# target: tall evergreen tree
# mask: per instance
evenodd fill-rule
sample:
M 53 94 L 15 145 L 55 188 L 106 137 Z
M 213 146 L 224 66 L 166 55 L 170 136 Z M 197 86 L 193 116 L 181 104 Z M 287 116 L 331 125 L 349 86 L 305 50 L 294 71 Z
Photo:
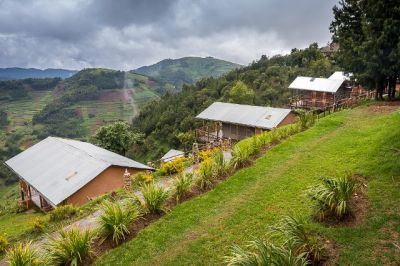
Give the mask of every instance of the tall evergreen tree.
M 400 4 L 399 0 L 387 0 L 383 1 L 371 0 L 341 0 L 338 5 L 333 8 L 334 16 L 334 20 L 331 24 L 330 29 L 333 34 L 333 41 L 340 45 L 340 50 L 338 54 L 338 61 L 341 66 L 347 70 L 353 72 L 360 83 L 366 87 L 371 88 L 376 88 L 377 92 L 377 97 L 382 98 L 385 87 L 388 87 L 388 95 L 390 100 L 395 97 L 395 86 L 400 73 Z

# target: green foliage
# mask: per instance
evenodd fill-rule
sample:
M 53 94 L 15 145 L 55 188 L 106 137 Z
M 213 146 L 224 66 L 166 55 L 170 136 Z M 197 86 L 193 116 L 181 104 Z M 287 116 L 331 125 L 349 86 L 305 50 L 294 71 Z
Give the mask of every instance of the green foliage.
M 175 174 L 180 173 L 184 170 L 184 164 L 186 160 L 184 157 L 178 157 L 170 161 L 166 162 L 161 164 L 160 169 L 157 170 L 156 175 L 160 176 L 171 175 Z
M 312 112 L 308 112 L 303 110 L 298 110 L 300 120 L 299 118 L 299 120 L 300 128 L 303 130 L 308 128 L 312 126 L 315 122 L 315 116 Z
M 38 217 L 36 217 L 32 219 L 31 222 L 32 231 L 37 233 L 41 233 L 45 231 L 45 227 L 47 226 L 47 222 L 42 218 Z
M 136 189 L 143 186 L 145 184 L 147 184 L 153 181 L 153 175 L 148 173 L 142 172 L 142 171 L 135 174 L 130 177 L 133 189 Z
M 165 212 L 167 211 L 166 206 L 166 201 L 168 200 L 169 196 L 169 191 L 163 188 L 164 187 L 155 186 L 154 183 L 149 183 L 151 184 L 146 184 L 142 187 L 141 191 L 142 197 L 143 195 L 143 200 L 138 199 L 138 200 L 141 204 L 141 205 L 145 212 L 150 213 L 160 213 Z
M 314 234 L 308 229 L 306 228 L 306 224 L 303 219 L 290 216 L 285 216 L 277 226 L 272 227 L 273 231 L 278 234 L 277 236 L 284 242 L 284 246 L 288 247 L 293 250 L 295 254 L 302 254 L 314 263 L 319 263 L 324 259 L 326 255 L 326 251 L 322 244 L 322 243 L 318 236 Z
M 139 213 L 135 206 L 130 206 L 124 207 L 121 203 L 115 202 L 106 201 L 102 203 L 101 208 L 102 213 L 98 219 L 99 223 L 99 233 L 105 237 L 105 239 L 111 236 L 114 242 L 117 244 L 124 239 L 127 234 L 129 234 L 129 225 L 139 217 Z
M 229 168 L 229 166 L 224 157 L 224 155 L 222 151 L 218 149 L 214 151 L 213 158 L 214 165 L 213 166 L 214 170 L 213 168 L 214 175 L 218 177 L 222 177 L 228 174 Z
M 308 262 L 303 254 L 296 255 L 293 251 L 284 247 L 280 246 L 276 246 L 266 241 L 261 240 L 251 241 L 247 248 L 250 250 L 245 250 L 236 245 L 232 247 L 230 256 L 225 257 L 225 263 L 230 266 L 265 266 L 272 265 L 299 266 L 304 266 L 308 265 Z
M 241 104 L 252 104 L 255 96 L 255 94 L 253 90 L 248 88 L 245 83 L 239 80 L 234 85 L 230 90 L 228 94 L 228 98 L 230 102 Z
M 338 219 L 342 219 L 351 212 L 351 200 L 355 191 L 356 185 L 355 181 L 352 178 L 344 177 L 335 178 L 321 177 L 322 184 L 318 185 L 314 187 L 309 190 L 309 194 L 312 200 L 316 201 L 316 208 L 321 219 L 322 219 L 327 215 L 332 215 Z
M 251 163 L 251 155 L 253 152 L 253 147 L 249 141 L 245 141 L 247 142 L 240 142 L 233 146 L 232 151 L 232 157 L 229 163 L 230 163 L 232 169 L 238 169 L 247 166 Z
M 214 171 L 214 163 L 213 158 L 208 158 L 201 162 L 198 169 L 195 173 L 196 177 L 196 184 L 201 190 L 205 190 L 210 188 L 213 186 L 214 176 L 215 178 Z
M 9 124 L 8 115 L 6 111 L 2 109 L 0 109 L 0 128 L 3 127 L 7 126 Z
M 41 263 L 38 255 L 36 250 L 32 247 L 32 243 L 30 242 L 26 242 L 28 243 L 19 243 L 7 251 L 6 255 L 6 259 L 7 263 L 11 266 L 32 266 L 41 265 Z
M 67 205 L 65 205 L 57 207 L 49 213 L 49 221 L 52 222 L 60 221 L 66 219 L 68 219 L 77 214 L 78 210 L 77 208 L 69 204 Z
M 130 126 L 127 122 L 120 121 L 113 124 L 104 126 L 103 126 L 98 129 L 96 133 L 93 137 L 94 142 L 98 145 L 108 150 L 113 151 L 122 155 L 125 155 L 126 152 L 132 145 L 141 141 L 143 137 L 143 135 L 139 133 L 133 131 Z
M 181 202 L 189 193 L 191 189 L 193 179 L 192 174 L 188 174 L 182 173 L 175 177 L 175 180 L 173 184 L 173 194 L 176 200 L 176 202 Z
M 389 91 L 388 95 L 389 99 L 395 97 L 395 93 L 396 81 L 399 76 L 400 70 L 400 54 L 399 47 L 400 29 L 398 1 L 394 0 L 383 1 L 365 0 L 343 0 L 339 4 L 333 8 L 334 18 L 330 28 L 333 35 L 333 40 L 341 46 L 337 57 L 340 64 L 348 70 L 354 73 L 356 80 L 366 87 L 372 88 L 376 88 L 380 98 L 382 98 L 384 88 L 388 85 Z
M 81 265 L 84 260 L 90 257 L 92 253 L 91 248 L 94 234 L 89 230 L 85 230 L 81 231 L 77 228 L 73 228 L 68 230 L 61 230 L 58 236 L 50 239 L 46 246 L 46 254 L 51 265 L 70 265 L 72 266 Z
M 7 236 L 6 237 L 5 233 L 0 233 L 0 254 L 4 252 L 8 246 L 9 242 Z

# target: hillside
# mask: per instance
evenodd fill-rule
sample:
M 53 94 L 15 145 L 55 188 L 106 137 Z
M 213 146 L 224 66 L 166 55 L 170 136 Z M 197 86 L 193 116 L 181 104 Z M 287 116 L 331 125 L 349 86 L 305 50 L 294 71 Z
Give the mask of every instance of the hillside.
M 14 80 L 30 78 L 57 78 L 55 77 L 64 78 L 62 79 L 67 78 L 73 76 L 73 75 L 78 72 L 76 70 L 56 69 L 52 69 L 52 68 L 41 70 L 42 69 L 30 68 L 0 68 L 0 80 Z
M 133 125 L 146 134 L 146 141 L 134 151 L 134 158 L 141 158 L 145 161 L 159 158 L 171 148 L 188 149 L 194 140 L 193 130 L 202 124 L 194 117 L 215 101 L 241 103 L 265 106 L 287 107 L 289 98 L 292 95 L 288 88 L 289 84 L 299 75 L 319 77 L 327 77 L 339 68 L 333 59 L 324 58 L 315 42 L 307 48 L 301 50 L 293 49 L 291 54 L 283 56 L 278 55 L 270 58 L 263 56 L 257 61 L 246 67 L 231 71 L 219 78 L 205 78 L 190 86 L 184 85 L 181 93 L 173 94 L 167 94 L 161 97 L 157 104 L 151 103 L 144 105 L 138 117 L 134 118 Z M 239 96 L 232 93 L 232 89 L 240 80 L 252 97 L 244 100 Z M 183 138 L 177 138 L 180 134 Z
M 203 78 L 210 77 L 218 77 L 234 69 L 242 67 L 241 65 L 211 57 L 207 57 L 203 58 L 199 57 L 186 57 L 178 59 L 166 59 L 149 66 L 144 66 L 134 70 L 132 72 L 148 76 L 166 83 L 170 83 L 179 88 L 184 84 L 192 84 Z
M 335 247 L 333 261 L 338 260 L 339 265 L 395 265 L 400 263 L 398 254 L 400 211 L 400 174 L 399 155 L 392 149 L 399 149 L 400 127 L 399 106 L 383 106 L 374 104 L 339 112 L 319 120 L 315 126 L 308 130 L 292 137 L 268 151 L 249 167 L 241 170 L 218 185 L 212 190 L 196 198 L 178 205 L 158 221 L 145 228 L 132 240 L 110 251 L 98 260 L 96 265 L 221 265 L 224 256 L 229 254 L 230 247 L 234 244 L 244 246 L 251 240 L 264 236 L 267 228 L 275 223 L 285 215 L 299 215 L 308 221 L 312 229 L 325 238 Z M 311 200 L 305 193 L 309 187 L 318 183 L 321 176 L 339 176 L 349 174 L 366 177 L 368 184 L 367 195 L 368 203 L 362 207 L 360 220 L 350 225 L 336 226 L 327 226 L 312 219 Z
M 156 99 L 172 86 L 167 84 L 162 84 L 142 75 L 102 69 L 87 69 L 79 72 L 72 77 L 62 80 L 58 78 L 52 79 L 27 79 L 15 81 L 0 81 L 0 162 L 11 157 L 40 140 L 50 135 L 87 139 L 102 125 L 120 120 L 129 121 L 137 114 L 142 105 L 149 101 Z M 10 185 L 14 180 L 10 172 L 0 163 L 0 190 L 3 185 Z

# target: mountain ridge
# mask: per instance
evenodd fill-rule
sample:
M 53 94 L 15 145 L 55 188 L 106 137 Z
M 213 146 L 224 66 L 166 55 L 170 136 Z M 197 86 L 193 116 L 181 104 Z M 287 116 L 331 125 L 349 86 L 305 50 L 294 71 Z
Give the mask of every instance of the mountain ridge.
M 0 68 L 0 80 L 16 80 L 30 78 L 54 78 L 58 77 L 64 79 L 72 76 L 78 72 L 77 70 L 72 70 L 56 68 L 48 68 L 44 69 L 32 68 L 10 67 L 6 68 Z

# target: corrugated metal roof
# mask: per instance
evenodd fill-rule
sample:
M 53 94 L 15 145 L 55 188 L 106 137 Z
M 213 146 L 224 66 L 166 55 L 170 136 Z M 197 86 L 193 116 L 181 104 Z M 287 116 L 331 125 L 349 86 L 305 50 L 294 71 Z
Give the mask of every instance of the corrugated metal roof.
M 186 154 L 182 151 L 176 150 L 174 149 L 172 149 L 168 151 L 161 159 L 161 161 L 166 162 L 173 160 L 178 157 L 182 157 Z
M 343 82 L 343 80 L 330 79 L 324 78 L 318 78 L 306 77 L 298 76 L 289 86 L 289 88 L 292 89 L 304 90 L 317 91 L 334 93 L 339 89 Z
M 198 115 L 195 117 L 200 119 L 216 121 L 242 125 L 266 129 L 271 129 L 279 125 L 282 121 L 291 111 L 290 109 L 277 108 L 258 106 L 245 105 L 217 102 L 215 102 Z
M 76 192 L 85 185 L 110 166 L 115 165 L 125 167 L 130 167 L 149 170 L 153 168 L 88 143 L 52 137 L 48 137 L 7 161 L 6 164 L 11 168 L 22 178 L 42 194 L 54 207 Z

